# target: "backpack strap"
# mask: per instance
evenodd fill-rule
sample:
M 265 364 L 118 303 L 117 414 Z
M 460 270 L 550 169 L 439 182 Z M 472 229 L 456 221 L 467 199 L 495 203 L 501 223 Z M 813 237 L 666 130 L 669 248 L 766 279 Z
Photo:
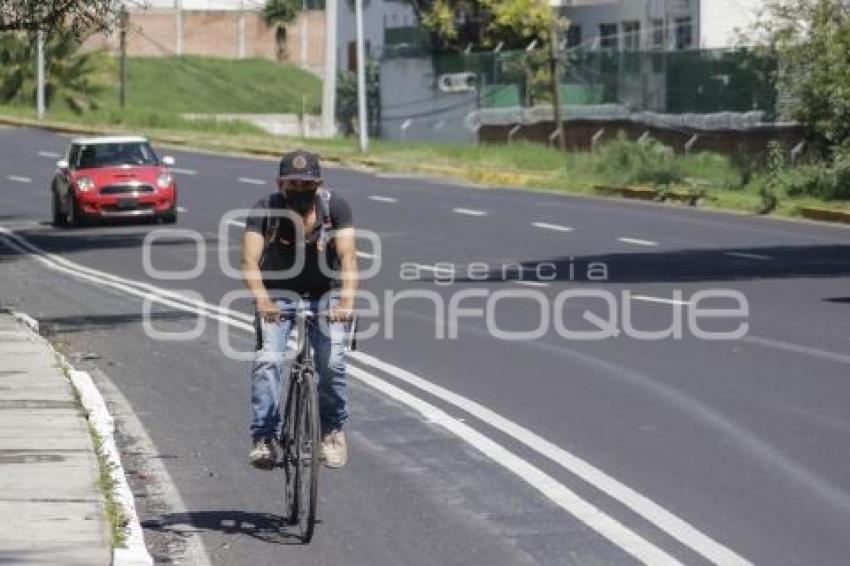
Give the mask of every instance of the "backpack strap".
M 266 203 L 265 203 L 267 214 L 264 220 L 264 233 L 265 247 L 268 247 L 270 243 L 274 240 L 278 230 L 280 221 L 280 216 L 268 214 L 271 209 L 272 203 L 272 193 L 266 197 Z
M 332 191 L 323 187 L 319 187 L 318 192 L 320 207 L 320 212 L 322 216 L 318 244 L 320 250 L 323 250 L 330 240 L 330 233 L 333 229 L 332 217 L 330 210 L 330 200 L 332 196 Z

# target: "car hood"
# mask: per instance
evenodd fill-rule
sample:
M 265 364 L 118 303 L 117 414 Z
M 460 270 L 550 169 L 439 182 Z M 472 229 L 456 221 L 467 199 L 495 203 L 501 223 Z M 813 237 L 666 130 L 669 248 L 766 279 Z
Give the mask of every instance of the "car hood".
M 97 187 L 116 184 L 132 183 L 133 182 L 143 183 L 152 185 L 156 183 L 157 176 L 162 172 L 163 168 L 159 166 L 144 166 L 142 167 L 115 167 L 91 169 L 84 169 L 75 171 L 73 175 L 75 180 L 81 177 L 88 177 L 92 179 Z

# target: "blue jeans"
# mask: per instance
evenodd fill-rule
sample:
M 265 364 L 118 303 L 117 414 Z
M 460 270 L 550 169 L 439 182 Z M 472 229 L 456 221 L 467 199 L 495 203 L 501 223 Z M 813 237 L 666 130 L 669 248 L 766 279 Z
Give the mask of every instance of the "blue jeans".
M 259 314 L 255 314 L 255 327 L 258 342 L 252 369 L 251 392 L 252 415 L 251 432 L 254 439 L 275 435 L 281 422 L 279 401 L 281 392 L 286 393 L 291 364 L 294 352 L 287 352 L 287 345 L 294 321 L 290 316 L 273 323 L 265 322 Z M 346 383 L 346 355 L 344 345 L 347 324 L 338 322 L 323 325 L 330 335 L 324 332 L 320 323 L 312 319 L 307 325 L 307 332 L 314 351 L 314 363 L 319 377 L 318 388 L 321 424 L 324 432 L 341 428 L 348 418 Z M 293 313 L 296 304 L 287 298 L 275 301 L 283 313 Z M 313 313 L 328 309 L 329 303 L 311 300 L 307 302 Z M 336 300 L 331 300 L 330 306 L 336 305 Z

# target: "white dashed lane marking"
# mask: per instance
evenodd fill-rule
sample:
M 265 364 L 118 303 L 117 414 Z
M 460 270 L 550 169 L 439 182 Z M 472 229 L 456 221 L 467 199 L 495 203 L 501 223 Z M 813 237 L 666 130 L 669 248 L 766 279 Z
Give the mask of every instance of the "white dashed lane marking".
M 454 213 L 464 215 L 470 216 L 479 217 L 487 216 L 487 212 L 479 210 L 462 208 L 454 208 L 453 211 Z
M 376 195 L 368 196 L 369 199 L 377 202 L 390 203 L 397 203 L 398 199 L 393 197 L 389 197 Z
M 572 232 L 574 229 L 571 227 L 560 225 L 548 223 L 540 222 L 533 222 L 532 226 L 542 229 L 560 232 Z
M 169 168 L 171 172 L 179 174 L 192 176 L 197 174 L 196 170 L 180 168 L 170 167 L 172 168 Z
M 241 177 L 236 180 L 239 182 L 247 184 L 260 185 L 266 185 L 267 181 L 259 179 L 247 177 Z
M 535 281 L 528 281 L 518 280 L 514 282 L 524 286 L 542 288 L 551 286 L 550 284 L 545 282 Z
M 621 237 L 616 239 L 623 243 L 650 247 L 654 247 L 659 245 L 659 243 L 654 241 L 631 238 L 625 237 Z
M 686 306 L 691 304 L 690 302 L 676 299 L 672 299 L 656 297 L 639 295 L 635 295 L 631 298 L 635 300 L 654 303 L 666 304 L 680 306 Z
M 28 177 L 13 175 L 8 175 L 7 178 L 8 180 L 21 183 L 31 183 L 32 179 Z
M 741 252 L 725 252 L 724 256 L 725 255 L 732 257 L 747 259 L 763 261 L 768 261 L 773 259 L 769 256 L 758 254 L 747 253 Z
M 62 156 L 58 153 L 49 151 L 38 151 L 37 154 L 42 157 L 49 158 L 57 159 L 61 157 Z

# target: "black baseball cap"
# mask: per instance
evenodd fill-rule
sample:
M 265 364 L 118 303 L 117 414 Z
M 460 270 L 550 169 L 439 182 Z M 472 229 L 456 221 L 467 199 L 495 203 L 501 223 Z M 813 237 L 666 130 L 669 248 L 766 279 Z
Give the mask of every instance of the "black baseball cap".
M 321 170 L 319 163 L 319 159 L 317 155 L 303 150 L 296 150 L 296 151 L 285 153 L 281 158 L 279 166 L 279 180 L 296 180 L 322 182 Z

